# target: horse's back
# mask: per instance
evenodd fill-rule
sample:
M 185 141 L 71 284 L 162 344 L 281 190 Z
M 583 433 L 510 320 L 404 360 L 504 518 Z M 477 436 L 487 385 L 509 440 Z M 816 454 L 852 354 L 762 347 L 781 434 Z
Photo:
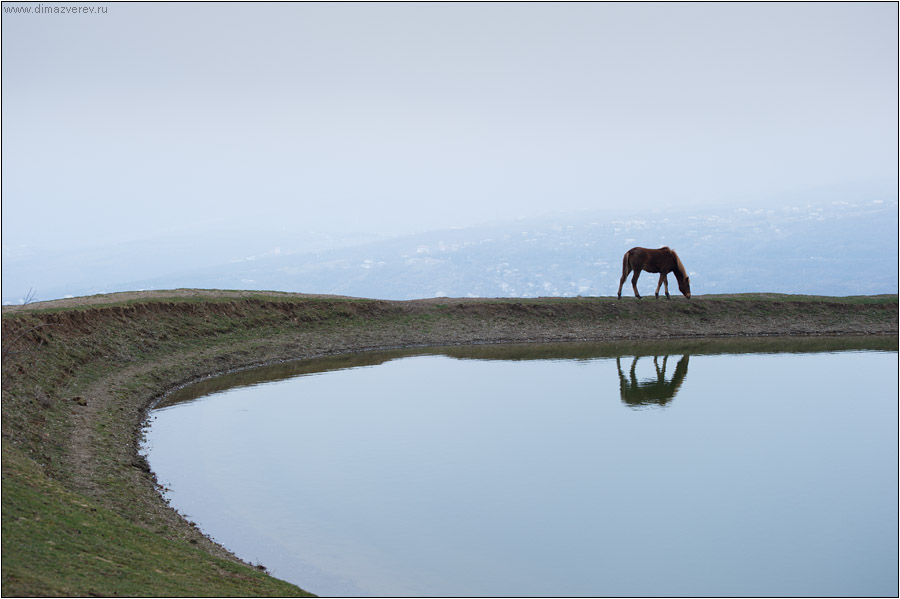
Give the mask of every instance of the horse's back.
M 674 251 L 667 246 L 657 249 L 651 249 L 637 246 L 631 249 L 625 254 L 625 261 L 630 265 L 632 269 L 639 269 L 653 273 L 658 273 L 663 270 L 667 271 L 671 271 L 676 259 Z
M 646 256 L 650 256 L 666 254 L 674 254 L 673 250 L 667 246 L 664 246 L 658 249 L 644 248 L 645 247 L 636 246 L 627 251 L 626 255 Z
M 649 249 L 637 246 L 632 248 L 625 253 L 625 257 L 632 261 L 636 260 L 640 261 L 644 261 L 648 258 L 650 250 Z

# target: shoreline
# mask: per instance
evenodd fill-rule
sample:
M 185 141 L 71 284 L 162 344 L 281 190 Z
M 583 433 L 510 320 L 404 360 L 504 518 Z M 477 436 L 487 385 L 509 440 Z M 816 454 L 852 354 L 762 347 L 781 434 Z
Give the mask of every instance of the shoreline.
M 168 389 L 146 406 L 146 411 L 150 412 L 172 395 L 195 385 L 229 375 L 297 363 L 310 362 L 350 356 L 388 352 L 411 352 L 419 349 L 427 353 L 431 350 L 439 354 L 443 348 L 510 346 L 530 346 L 627 343 L 642 344 L 652 344 L 667 342 L 709 341 L 713 343 L 739 340 L 754 341 L 764 340 L 825 339 L 867 339 L 892 338 L 892 333 L 859 333 L 825 334 L 810 333 L 808 334 L 763 334 L 753 335 L 731 334 L 655 337 L 633 337 L 567 340 L 563 341 L 543 340 L 489 341 L 404 345 L 389 345 L 357 348 L 326 354 L 275 359 L 266 362 L 246 365 L 202 375 L 174 386 Z
M 140 448 L 143 425 L 152 407 L 176 389 L 224 374 L 274 364 L 374 351 L 496 344 L 594 341 L 732 339 L 754 337 L 897 336 L 897 295 L 844 298 L 750 294 L 746 296 L 696 296 L 691 300 L 588 298 L 427 299 L 402 302 L 281 293 L 180 290 L 168 292 L 140 292 L 63 300 L 3 309 L 4 356 L 3 383 L 4 486 L 7 480 L 8 462 L 34 464 L 46 479 L 149 532 L 165 546 L 176 544 L 228 561 L 265 578 L 258 567 L 245 565 L 165 504 Z M 19 564 L 3 573 L 3 594 L 21 594 L 29 586 L 16 586 L 9 576 L 22 578 Z M 249 594 L 300 593 L 300 588 L 275 584 Z M 17 543 L 17 532 L 4 523 L 3 536 Z M 70 594 L 89 594 L 91 588 L 66 587 Z M 94 589 L 105 595 L 116 591 L 115 580 L 110 587 Z M 10 545 L 4 542 L 4 562 L 9 561 Z M 180 577 L 161 567 L 162 577 Z M 105 553 L 96 559 L 116 561 Z

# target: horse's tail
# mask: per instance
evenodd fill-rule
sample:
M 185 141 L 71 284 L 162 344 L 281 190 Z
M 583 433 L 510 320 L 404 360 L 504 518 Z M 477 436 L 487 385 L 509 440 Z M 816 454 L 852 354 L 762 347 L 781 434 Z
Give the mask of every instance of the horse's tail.
M 631 249 L 625 253 L 623 257 L 622 275 L 623 279 L 632 269 L 630 265 L 630 259 Z

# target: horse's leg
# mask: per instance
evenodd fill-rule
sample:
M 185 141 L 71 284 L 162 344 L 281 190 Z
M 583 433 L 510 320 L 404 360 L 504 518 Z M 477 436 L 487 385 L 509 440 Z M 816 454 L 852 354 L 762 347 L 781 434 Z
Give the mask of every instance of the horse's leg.
M 665 275 L 661 273 L 660 276 L 657 287 L 655 291 L 655 296 L 657 300 L 659 297 L 659 291 L 665 279 Z
M 635 296 L 639 299 L 641 299 L 640 295 L 637 288 L 637 281 L 641 272 L 639 268 L 634 270 L 634 274 L 632 280 L 632 285 Z
M 666 299 L 670 299 L 670 296 L 668 288 L 667 273 L 661 275 L 665 288 L 665 293 Z
M 618 299 L 621 299 L 622 289 L 623 285 L 631 271 L 632 270 L 630 266 L 627 262 L 627 257 L 623 265 L 623 273 L 621 277 L 617 295 Z
M 627 381 L 621 364 L 620 357 L 617 355 L 616 360 L 620 383 L 620 389 L 625 390 L 628 386 L 628 381 Z

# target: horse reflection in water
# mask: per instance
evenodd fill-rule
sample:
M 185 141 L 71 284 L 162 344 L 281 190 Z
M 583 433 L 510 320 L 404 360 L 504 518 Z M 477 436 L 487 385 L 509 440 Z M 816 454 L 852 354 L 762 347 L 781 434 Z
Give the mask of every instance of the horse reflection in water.
M 635 372 L 639 356 L 635 356 L 631 365 L 629 378 L 626 377 L 621 364 L 621 358 L 617 357 L 616 361 L 619 374 L 621 401 L 630 407 L 634 408 L 658 406 L 666 406 L 675 396 L 679 390 L 687 374 L 689 356 L 685 355 L 679 359 L 675 367 L 675 372 L 670 380 L 665 380 L 668 355 L 662 357 L 662 366 L 660 367 L 657 356 L 652 357 L 656 373 L 656 379 L 638 380 Z

